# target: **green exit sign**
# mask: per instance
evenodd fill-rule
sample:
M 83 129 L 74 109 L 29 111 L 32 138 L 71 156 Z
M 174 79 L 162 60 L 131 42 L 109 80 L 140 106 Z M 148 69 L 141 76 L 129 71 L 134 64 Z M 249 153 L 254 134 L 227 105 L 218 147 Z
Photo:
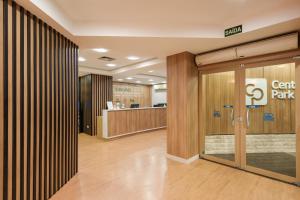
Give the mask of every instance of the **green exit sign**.
M 231 36 L 237 34 L 242 33 L 242 25 L 237 26 L 226 29 L 224 32 L 225 34 L 225 37 Z

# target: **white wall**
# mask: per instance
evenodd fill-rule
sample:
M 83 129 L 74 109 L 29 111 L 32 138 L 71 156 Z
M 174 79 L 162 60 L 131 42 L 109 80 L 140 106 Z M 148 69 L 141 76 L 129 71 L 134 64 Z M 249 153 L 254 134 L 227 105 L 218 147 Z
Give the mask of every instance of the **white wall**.
M 167 103 L 167 90 L 161 90 L 155 91 L 154 87 L 152 87 L 152 105 L 154 105 L 160 103 Z

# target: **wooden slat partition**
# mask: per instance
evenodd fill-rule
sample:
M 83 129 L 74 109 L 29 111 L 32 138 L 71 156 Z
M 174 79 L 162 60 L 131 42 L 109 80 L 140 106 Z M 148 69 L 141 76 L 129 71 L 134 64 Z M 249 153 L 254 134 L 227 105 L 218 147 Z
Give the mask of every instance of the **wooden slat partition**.
M 0 0 L 0 13 L 2 17 L 0 23 L 0 137 L 0 200 L 13 199 L 48 199 L 76 174 L 78 168 L 77 153 L 77 95 L 78 47 L 58 32 L 11 0 Z
M 106 109 L 106 105 L 107 101 L 112 101 L 113 97 L 112 84 L 112 77 L 110 76 L 98 75 L 92 74 L 92 135 L 97 135 L 97 116 L 102 116 L 102 109 Z
M 80 78 L 80 116 L 81 120 L 80 124 L 81 128 L 81 131 L 94 136 L 97 134 L 97 116 L 102 116 L 102 110 L 106 108 L 106 101 L 112 101 L 113 97 L 112 96 L 113 91 L 112 90 L 112 78 L 113 77 L 109 76 L 91 74 L 81 77 Z

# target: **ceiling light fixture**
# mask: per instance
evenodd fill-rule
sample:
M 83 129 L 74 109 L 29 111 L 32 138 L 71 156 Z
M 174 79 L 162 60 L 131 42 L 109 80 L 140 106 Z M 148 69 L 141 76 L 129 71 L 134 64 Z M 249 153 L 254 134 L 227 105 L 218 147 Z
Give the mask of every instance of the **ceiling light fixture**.
M 136 81 L 136 83 L 141 83 L 141 81 Z
M 147 72 L 151 73 L 154 72 L 152 71 L 154 70 L 151 70 Z
M 93 50 L 99 53 L 104 53 L 108 52 L 108 50 L 104 48 L 97 48 L 93 49 Z
M 111 67 L 115 67 L 116 65 L 117 64 L 109 63 L 107 64 L 106 65 L 106 66 Z
M 123 81 L 123 79 L 116 79 L 119 81 Z
M 79 57 L 78 60 L 79 62 L 83 62 L 87 60 L 86 59 L 82 57 Z
M 130 60 L 139 60 L 140 58 L 136 56 L 128 56 L 127 59 Z
M 134 78 L 130 77 L 125 78 L 128 80 L 132 80 Z
M 154 80 L 151 79 L 147 81 L 151 82 Z

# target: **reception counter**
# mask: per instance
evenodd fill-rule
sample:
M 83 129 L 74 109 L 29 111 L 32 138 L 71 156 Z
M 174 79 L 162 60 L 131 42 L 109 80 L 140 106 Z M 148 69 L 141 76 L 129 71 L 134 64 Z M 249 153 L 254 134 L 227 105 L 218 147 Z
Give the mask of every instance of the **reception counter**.
M 166 107 L 150 107 L 148 108 L 135 108 L 131 109 L 111 110 L 103 110 L 102 123 L 102 138 L 108 139 L 122 136 L 146 131 L 158 129 L 166 127 Z

